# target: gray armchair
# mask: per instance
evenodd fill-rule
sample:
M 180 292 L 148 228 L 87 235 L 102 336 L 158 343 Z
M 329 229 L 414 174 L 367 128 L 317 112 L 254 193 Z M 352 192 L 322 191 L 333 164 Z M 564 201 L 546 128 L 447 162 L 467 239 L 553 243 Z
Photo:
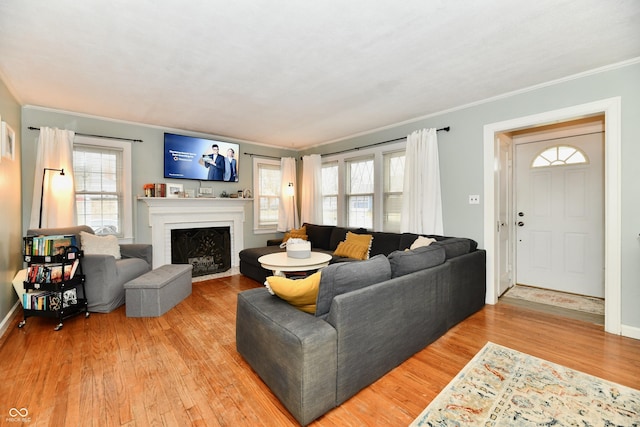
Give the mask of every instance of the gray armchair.
M 148 244 L 120 244 L 121 258 L 117 260 L 111 255 L 85 254 L 81 261 L 82 269 L 86 277 L 85 288 L 89 311 L 106 313 L 112 311 L 125 303 L 125 295 L 124 284 L 152 269 L 152 246 Z M 91 227 L 83 225 L 70 227 L 41 229 L 31 229 L 27 230 L 27 236 L 50 235 L 75 235 L 79 248 L 83 248 L 80 236 L 81 231 L 94 234 Z

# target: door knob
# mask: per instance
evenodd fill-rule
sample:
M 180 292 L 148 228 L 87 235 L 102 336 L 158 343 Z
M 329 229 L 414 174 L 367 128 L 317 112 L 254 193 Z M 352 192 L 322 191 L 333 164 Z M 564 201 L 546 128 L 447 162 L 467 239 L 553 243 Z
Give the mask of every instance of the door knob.
M 516 224 L 520 227 L 524 226 L 524 222 L 520 221 Z

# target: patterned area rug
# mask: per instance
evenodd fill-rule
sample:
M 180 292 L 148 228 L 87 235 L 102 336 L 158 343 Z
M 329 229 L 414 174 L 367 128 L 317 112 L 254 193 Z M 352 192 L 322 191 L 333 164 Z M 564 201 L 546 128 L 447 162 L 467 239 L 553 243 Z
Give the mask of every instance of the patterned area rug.
M 599 315 L 604 315 L 604 300 L 599 298 L 578 295 L 543 289 L 520 285 L 514 286 L 505 293 L 505 296 L 545 304 L 552 305 L 569 309 L 586 312 Z
M 617 384 L 574 370 L 489 342 L 463 369 L 410 426 L 486 426 L 640 426 L 640 391 Z

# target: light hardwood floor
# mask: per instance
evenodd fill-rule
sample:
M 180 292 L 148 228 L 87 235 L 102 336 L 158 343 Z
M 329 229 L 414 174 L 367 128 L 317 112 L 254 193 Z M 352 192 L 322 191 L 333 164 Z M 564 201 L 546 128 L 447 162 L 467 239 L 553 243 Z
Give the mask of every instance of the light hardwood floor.
M 151 425 L 184 426 L 296 425 L 295 421 L 235 350 L 235 313 L 237 292 L 260 285 L 241 275 L 194 283 L 192 295 L 160 318 L 126 318 L 124 306 L 109 314 L 92 313 L 88 319 L 80 316 L 67 320 L 62 330 L 54 332 L 54 319 L 29 318 L 24 329 L 17 329 L 18 316 L 0 342 L 0 425 L 19 425 L 8 420 L 10 408 L 26 408 L 32 425 L 146 426 Z M 314 422 L 314 426 L 408 425 L 449 382 L 486 342 L 490 341 L 640 390 L 640 341 L 604 333 L 602 326 L 499 303 L 494 306 L 487 306 L 376 382 Z

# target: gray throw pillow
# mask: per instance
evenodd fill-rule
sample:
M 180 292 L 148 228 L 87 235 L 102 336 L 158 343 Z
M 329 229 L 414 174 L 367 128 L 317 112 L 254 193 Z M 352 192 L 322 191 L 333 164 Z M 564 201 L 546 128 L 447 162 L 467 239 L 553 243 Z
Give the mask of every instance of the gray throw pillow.
M 427 246 L 417 248 L 413 250 L 403 251 L 398 250 L 393 252 L 389 255 L 389 260 L 391 268 L 392 278 L 398 277 L 435 266 L 444 263 L 445 259 L 445 249 L 440 246 Z
M 367 260 L 361 261 L 332 264 L 322 269 L 321 278 L 319 286 L 319 290 L 316 302 L 316 317 L 321 317 L 327 315 L 334 297 L 338 295 L 365 287 L 391 279 L 391 270 L 389 261 L 385 255 L 378 255 Z
M 464 238 L 448 238 L 443 240 L 434 242 L 430 245 L 436 246 L 440 246 L 445 249 L 446 259 L 452 258 L 471 252 L 471 243 L 470 239 Z

